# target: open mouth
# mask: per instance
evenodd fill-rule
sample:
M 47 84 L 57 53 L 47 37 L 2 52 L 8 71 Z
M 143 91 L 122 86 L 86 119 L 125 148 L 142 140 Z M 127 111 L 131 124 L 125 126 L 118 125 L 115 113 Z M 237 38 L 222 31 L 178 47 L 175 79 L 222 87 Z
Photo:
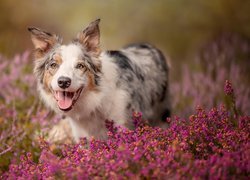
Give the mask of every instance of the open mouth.
M 77 90 L 78 91 L 73 92 L 67 91 L 54 91 L 54 94 L 55 98 L 57 101 L 58 106 L 60 110 L 67 111 L 71 110 L 73 106 L 78 99 L 82 91 L 83 87 L 82 87 Z

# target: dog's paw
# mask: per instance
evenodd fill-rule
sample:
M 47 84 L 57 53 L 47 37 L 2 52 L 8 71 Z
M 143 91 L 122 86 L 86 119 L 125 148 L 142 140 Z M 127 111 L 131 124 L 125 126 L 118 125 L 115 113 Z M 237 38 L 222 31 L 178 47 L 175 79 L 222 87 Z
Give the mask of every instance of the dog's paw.
M 60 120 L 58 124 L 54 125 L 51 130 L 49 130 L 48 134 L 48 138 L 47 140 L 52 143 L 68 142 L 72 142 L 72 131 L 69 123 L 67 119 L 67 118 Z

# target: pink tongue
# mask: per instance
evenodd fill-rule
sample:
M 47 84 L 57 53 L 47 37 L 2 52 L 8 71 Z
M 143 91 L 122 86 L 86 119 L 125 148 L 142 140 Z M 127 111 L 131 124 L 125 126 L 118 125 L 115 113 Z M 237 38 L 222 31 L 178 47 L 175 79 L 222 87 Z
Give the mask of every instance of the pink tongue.
M 73 102 L 73 100 L 72 100 L 73 98 L 71 98 L 64 93 L 62 92 L 57 92 L 57 95 L 58 105 L 60 109 L 67 109 L 71 107 Z

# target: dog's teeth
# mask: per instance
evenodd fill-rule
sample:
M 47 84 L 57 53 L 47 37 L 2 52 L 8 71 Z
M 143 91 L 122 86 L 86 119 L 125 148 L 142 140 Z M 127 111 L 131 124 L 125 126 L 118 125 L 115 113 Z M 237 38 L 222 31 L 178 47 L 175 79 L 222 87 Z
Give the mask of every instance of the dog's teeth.
M 59 92 L 58 95 L 58 99 L 61 99 L 59 100 L 65 99 L 65 92 Z

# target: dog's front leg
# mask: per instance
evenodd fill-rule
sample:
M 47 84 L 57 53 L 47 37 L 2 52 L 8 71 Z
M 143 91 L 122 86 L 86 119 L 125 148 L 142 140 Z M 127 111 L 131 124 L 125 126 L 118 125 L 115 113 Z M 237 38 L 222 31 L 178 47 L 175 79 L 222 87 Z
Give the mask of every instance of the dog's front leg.
M 72 120 L 68 117 L 64 117 L 64 118 L 60 120 L 57 124 L 52 127 L 52 128 L 48 133 L 48 141 L 53 143 L 58 142 L 63 142 L 67 141 L 72 142 L 73 139 L 72 134 L 72 130 L 70 124 L 70 120 Z

